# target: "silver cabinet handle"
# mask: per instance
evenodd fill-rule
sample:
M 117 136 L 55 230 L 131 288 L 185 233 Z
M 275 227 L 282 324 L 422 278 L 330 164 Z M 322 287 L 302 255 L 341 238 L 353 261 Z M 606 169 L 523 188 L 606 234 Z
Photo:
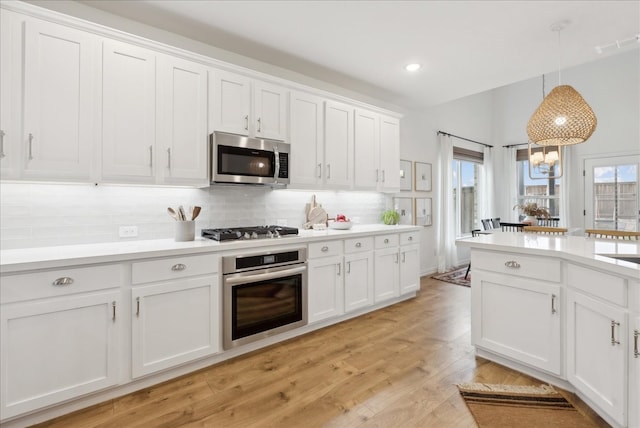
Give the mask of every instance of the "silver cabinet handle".
M 4 140 L 5 132 L 2 130 L 0 130 L 0 159 L 5 157 L 4 150 Z
M 113 301 L 112 304 L 112 320 L 115 321 L 116 319 L 116 301 Z
M 140 313 L 140 297 L 136 297 L 136 316 L 139 317 Z
M 385 180 L 385 170 L 382 170 L 382 181 L 384 184 Z
M 257 119 L 258 127 L 257 132 L 261 132 L 261 118 L 259 118 Z
M 249 118 L 247 114 L 244 119 L 245 119 L 245 125 L 244 129 L 247 130 L 248 130 L 248 120 Z
M 337 276 L 340 276 L 341 274 L 341 263 L 337 263 Z
M 552 294 L 551 297 L 551 313 L 553 314 L 557 313 L 557 311 L 555 305 L 556 297 L 558 297 L 554 294 Z
M 634 334 L 633 332 L 634 340 L 634 357 L 636 358 L 640 358 L 640 352 L 638 343 L 638 339 L 640 335 L 640 330 L 634 329 Z
M 319 163 L 317 165 L 318 174 L 317 178 L 321 178 L 322 177 L 321 172 L 322 174 L 322 165 L 323 164 Z
M 322 252 L 327 252 L 329 250 L 328 246 L 323 246 L 321 249 Z
M 330 168 L 330 164 L 327 164 L 327 177 L 325 178 L 330 179 L 330 172 L 331 172 Z
M 395 258 L 395 263 L 398 264 L 399 262 L 399 257 L 398 253 L 396 253 L 394 254 Z
M 402 252 L 402 262 L 405 263 L 406 261 L 406 252 Z
M 387 238 L 385 239 L 384 240 L 384 244 L 388 244 L 389 243 L 389 239 Z
M 347 273 L 350 274 L 351 272 L 351 262 L 349 262 L 351 261 L 347 262 Z
M 167 157 L 168 161 L 167 166 L 168 169 L 171 169 L 171 148 L 167 148 Z
M 359 242 L 357 242 L 355 245 L 356 248 L 359 248 L 363 245 Z
M 375 171 L 376 176 L 376 180 L 374 181 L 379 182 L 379 171 L 377 168 Z
M 509 268 L 513 268 L 517 269 L 521 267 L 521 265 L 516 261 L 507 261 L 506 263 L 505 261 L 505 266 Z
M 413 236 L 409 236 L 408 239 L 410 241 L 414 240 L 413 239 Z
M 153 167 L 153 147 L 151 144 L 149 147 L 149 156 L 150 161 L 149 166 L 152 167 Z
M 184 264 L 176 264 L 171 267 L 172 272 L 173 271 L 182 271 L 186 269 L 188 267 Z
M 69 277 L 60 277 L 62 278 L 58 278 L 52 282 L 52 285 L 55 286 L 67 286 L 73 284 L 74 282 L 73 278 Z
M 616 340 L 615 335 L 615 330 L 616 326 L 620 327 L 620 323 L 613 320 L 611 320 L 611 346 L 620 345 L 620 341 Z
M 28 159 L 31 160 L 34 158 L 33 155 L 33 143 L 32 145 L 34 137 L 32 133 L 29 133 L 28 138 Z

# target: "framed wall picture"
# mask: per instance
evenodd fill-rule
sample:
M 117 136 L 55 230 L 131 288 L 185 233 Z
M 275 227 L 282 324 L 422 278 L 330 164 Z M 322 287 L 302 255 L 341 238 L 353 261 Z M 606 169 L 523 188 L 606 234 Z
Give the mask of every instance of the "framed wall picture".
M 407 160 L 400 160 L 400 191 L 411 191 L 413 183 L 412 170 L 412 162 Z
M 415 198 L 415 216 L 417 225 L 428 226 L 432 226 L 432 198 Z
M 406 225 L 414 225 L 413 216 L 413 199 L 411 198 L 397 197 L 399 198 L 393 198 L 394 209 L 397 211 L 400 217 L 399 224 Z
M 429 192 L 432 191 L 432 165 L 429 163 L 415 162 L 415 191 L 425 191 Z

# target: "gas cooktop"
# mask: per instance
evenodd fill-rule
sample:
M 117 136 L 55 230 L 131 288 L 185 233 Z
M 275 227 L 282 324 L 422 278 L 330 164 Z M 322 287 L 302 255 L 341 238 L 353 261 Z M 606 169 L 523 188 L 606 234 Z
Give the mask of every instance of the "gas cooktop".
M 202 237 L 218 241 L 256 239 L 280 238 L 289 235 L 298 235 L 298 229 L 292 227 L 273 225 L 268 225 L 266 226 L 240 227 L 212 229 L 202 229 Z

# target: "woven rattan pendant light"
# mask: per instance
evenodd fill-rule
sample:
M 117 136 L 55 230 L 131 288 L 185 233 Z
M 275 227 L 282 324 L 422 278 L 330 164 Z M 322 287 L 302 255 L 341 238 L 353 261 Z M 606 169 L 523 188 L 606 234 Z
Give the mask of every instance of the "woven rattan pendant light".
M 540 146 L 562 146 L 583 143 L 594 133 L 597 123 L 596 116 L 591 108 L 580 94 L 572 87 L 568 85 L 559 85 L 552 90 L 543 100 L 531 117 L 527 125 L 527 131 L 530 141 Z M 560 32 L 567 26 L 568 20 L 552 24 L 551 29 L 558 32 L 558 39 L 560 39 Z M 559 68 L 559 84 L 560 82 L 560 66 Z

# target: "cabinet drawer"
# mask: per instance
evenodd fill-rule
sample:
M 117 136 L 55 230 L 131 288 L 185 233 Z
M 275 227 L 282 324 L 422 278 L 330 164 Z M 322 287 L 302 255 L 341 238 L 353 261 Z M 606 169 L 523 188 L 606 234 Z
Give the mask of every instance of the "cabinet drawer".
M 323 241 L 325 242 L 309 243 L 309 258 L 315 258 L 331 256 L 342 255 L 343 252 L 342 241 Z
M 399 245 L 399 237 L 396 233 L 391 235 L 381 235 L 375 237 L 375 248 L 377 249 L 390 248 Z
M 71 268 L 32 273 L 20 274 L 3 276 L 0 288 L 0 299 L 3 303 L 7 303 L 25 300 L 60 296 L 97 290 L 118 287 L 122 286 L 123 270 L 122 265 L 101 265 L 81 268 Z
M 374 241 L 373 237 L 364 237 L 358 238 L 348 239 L 344 241 L 345 250 L 344 248 L 345 253 L 354 253 L 358 252 L 369 251 L 374 248 Z
M 472 251 L 471 258 L 471 262 L 474 269 L 478 269 L 530 278 L 544 281 L 561 282 L 561 261 L 556 259 L 547 258 L 513 253 L 509 254 L 505 253 L 482 251 Z
M 420 236 L 419 231 L 415 231 L 417 232 L 408 232 L 400 234 L 400 245 L 404 245 L 417 244 L 420 242 Z
M 626 280 L 616 276 L 575 265 L 569 264 L 567 270 L 568 279 L 567 281 L 569 286 L 621 306 L 626 307 L 627 303 L 627 287 Z
M 219 256 L 215 254 L 207 254 L 203 255 L 167 258 L 148 261 L 136 262 L 132 264 L 132 284 L 138 284 L 194 276 L 214 273 L 218 271 Z

